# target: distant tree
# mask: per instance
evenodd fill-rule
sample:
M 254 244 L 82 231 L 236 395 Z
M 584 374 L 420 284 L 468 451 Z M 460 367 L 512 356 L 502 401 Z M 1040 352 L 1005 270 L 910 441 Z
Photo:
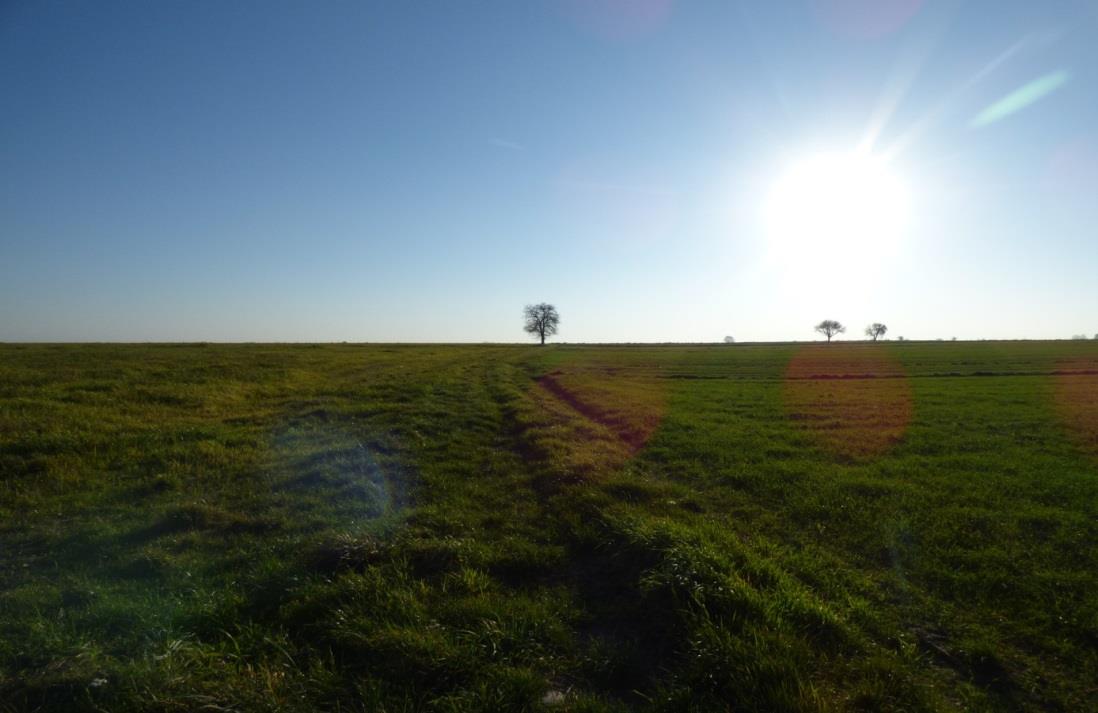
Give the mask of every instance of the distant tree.
M 558 313 L 553 305 L 546 303 L 541 303 L 534 305 L 526 305 L 524 309 L 525 331 L 540 338 L 540 343 L 544 346 L 546 337 L 557 334 L 560 318 Z
M 735 340 L 733 336 L 725 336 L 723 340 L 725 344 L 731 344 L 735 343 Z
M 885 334 L 888 330 L 887 326 L 881 323 L 874 323 L 866 327 L 865 331 L 865 335 L 871 337 L 873 341 L 876 341 Z
M 1088 337 L 1084 334 L 1077 334 L 1072 336 L 1073 341 L 1074 340 L 1086 340 L 1087 338 Z
M 846 328 L 840 322 L 833 320 L 824 320 L 814 327 L 814 330 L 826 336 L 828 342 L 830 342 L 833 336 L 845 332 Z

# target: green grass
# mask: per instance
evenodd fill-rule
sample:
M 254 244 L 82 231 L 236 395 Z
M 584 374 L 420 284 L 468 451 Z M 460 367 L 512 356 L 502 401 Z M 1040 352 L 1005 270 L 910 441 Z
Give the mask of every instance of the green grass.
M 170 711 L 759 710 L 1098 710 L 1098 374 L 1098 343 L 895 343 L 880 345 L 771 345 L 632 347 L 149 345 L 0 345 L 0 710 Z M 887 429 L 852 416 L 881 413 Z

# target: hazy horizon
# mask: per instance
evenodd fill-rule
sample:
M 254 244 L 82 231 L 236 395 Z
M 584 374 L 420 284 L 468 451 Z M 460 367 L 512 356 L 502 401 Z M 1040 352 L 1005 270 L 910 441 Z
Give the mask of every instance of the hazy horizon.
M 0 344 L 19 346 L 49 345 L 104 346 L 117 345 L 174 346 L 231 345 L 340 346 L 515 346 L 523 347 L 580 346 L 612 347 L 621 346 L 709 346 L 725 347 L 746 346 L 768 346 L 792 344 L 868 344 L 888 342 L 907 343 L 947 342 L 987 343 L 992 342 L 1016 342 L 1087 341 L 1098 340 L 1098 336 L 1076 335 L 1068 337 L 1040 338 L 1017 337 L 1013 338 L 982 338 L 962 339 L 950 337 L 900 338 L 882 337 L 876 341 L 868 337 L 835 337 L 829 342 L 823 337 L 816 339 L 763 340 L 725 342 L 721 340 L 684 342 L 680 341 L 623 341 L 619 342 L 593 341 L 580 342 L 554 338 L 548 339 L 544 346 L 530 340 L 494 341 L 432 341 L 426 340 L 394 341 L 350 341 L 346 340 L 310 341 L 289 341 L 267 340 L 237 341 L 223 340 L 158 341 L 151 340 L 139 341 L 114 340 L 88 341 L 38 341 L 20 340 L 0 341 Z
M 0 342 L 195 342 L 522 343 L 522 305 L 546 300 L 560 310 L 562 343 L 623 343 L 814 341 L 812 326 L 824 318 L 842 321 L 856 340 L 868 322 L 885 322 L 893 339 L 1061 339 L 1098 333 L 1098 200 L 1097 6 L 1091 2 L 810 1 L 780 5 L 659 0 L 532 3 L 319 5 L 280 3 L 7 3 L 0 10 L 0 74 L 7 89 L 0 138 Z

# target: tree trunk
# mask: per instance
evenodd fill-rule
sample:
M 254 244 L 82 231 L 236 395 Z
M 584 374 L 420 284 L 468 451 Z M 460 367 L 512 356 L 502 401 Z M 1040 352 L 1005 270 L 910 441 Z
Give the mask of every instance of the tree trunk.
M 542 346 L 545 344 L 545 335 L 546 334 L 542 333 L 540 335 L 540 342 Z

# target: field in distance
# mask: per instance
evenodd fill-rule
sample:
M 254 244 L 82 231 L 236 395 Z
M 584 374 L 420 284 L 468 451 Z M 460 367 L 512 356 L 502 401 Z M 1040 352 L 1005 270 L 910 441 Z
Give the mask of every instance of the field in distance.
M 343 711 L 1098 710 L 1098 342 L 896 343 L 718 346 L 0 345 L 0 711 L 338 710 Z

